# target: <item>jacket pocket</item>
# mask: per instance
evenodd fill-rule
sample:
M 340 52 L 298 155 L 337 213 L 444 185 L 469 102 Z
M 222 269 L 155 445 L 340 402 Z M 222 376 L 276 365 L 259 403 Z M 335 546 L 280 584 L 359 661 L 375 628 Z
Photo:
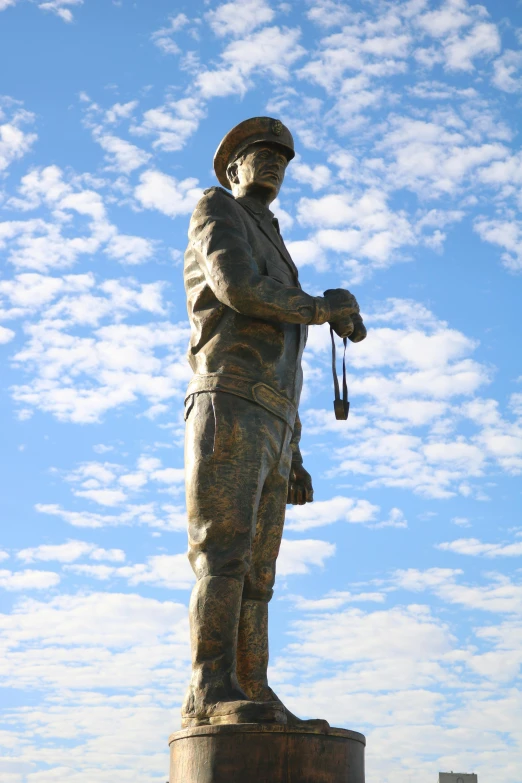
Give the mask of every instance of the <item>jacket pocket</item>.
M 185 401 L 184 419 L 186 422 L 194 406 L 195 399 L 196 395 L 195 394 L 191 394 Z

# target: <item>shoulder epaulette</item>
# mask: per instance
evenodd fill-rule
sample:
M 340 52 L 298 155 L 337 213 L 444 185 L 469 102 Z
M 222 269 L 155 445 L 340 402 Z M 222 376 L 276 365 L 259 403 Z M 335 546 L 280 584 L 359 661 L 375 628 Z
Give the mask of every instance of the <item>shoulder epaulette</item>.
M 213 186 L 204 190 L 204 195 L 206 195 L 215 191 L 219 191 L 231 198 L 234 198 L 232 194 L 230 192 L 223 188 L 218 186 Z

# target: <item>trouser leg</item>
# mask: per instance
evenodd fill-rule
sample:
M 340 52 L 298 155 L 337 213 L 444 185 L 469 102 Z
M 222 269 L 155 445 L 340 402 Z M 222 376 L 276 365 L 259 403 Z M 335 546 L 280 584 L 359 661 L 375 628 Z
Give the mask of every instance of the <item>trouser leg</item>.
M 272 596 L 276 570 L 276 561 L 279 551 L 283 531 L 291 457 L 288 437 L 280 459 L 265 481 L 258 510 L 256 533 L 252 548 L 252 563 L 245 580 L 238 633 L 237 664 L 238 679 L 241 687 L 250 698 L 262 701 L 281 702 L 268 684 L 267 670 L 269 661 L 268 604 Z M 328 722 L 322 719 L 302 720 L 284 706 L 287 723 L 296 726 L 309 726 L 323 730 L 329 727 Z
M 270 699 L 274 697 L 268 685 L 267 670 L 269 659 L 268 618 L 268 603 L 272 597 L 276 571 L 276 562 L 280 547 L 283 530 L 291 459 L 290 441 L 292 432 L 287 428 L 278 460 L 267 477 L 263 486 L 257 517 L 256 532 L 252 547 L 252 560 L 250 569 L 245 578 L 243 597 L 239 627 L 237 672 L 240 685 L 251 698 L 260 699 Z
M 240 700 L 248 698 L 238 684 L 236 672 L 236 658 L 237 632 L 243 586 L 242 581 L 231 577 L 207 576 L 198 580 L 192 592 L 189 611 L 190 621 L 192 660 L 192 680 L 182 710 L 183 716 L 203 714 L 208 706 L 220 702 Z
M 267 671 L 269 659 L 268 620 L 268 602 L 243 598 L 242 602 L 239 628 L 237 654 L 237 672 L 239 683 L 249 698 L 259 700 L 271 699 L 267 677 Z
M 201 714 L 209 710 L 218 702 L 234 701 L 246 697 L 237 684 L 236 667 L 237 637 L 245 575 L 250 570 L 252 545 L 255 533 L 258 508 L 264 481 L 280 451 L 280 435 L 284 425 L 257 405 L 225 393 L 205 393 L 196 396 L 193 409 L 187 420 L 186 443 L 186 468 L 187 508 L 189 524 L 189 558 L 197 578 L 191 601 L 190 614 L 192 657 L 192 679 L 184 706 L 184 714 Z

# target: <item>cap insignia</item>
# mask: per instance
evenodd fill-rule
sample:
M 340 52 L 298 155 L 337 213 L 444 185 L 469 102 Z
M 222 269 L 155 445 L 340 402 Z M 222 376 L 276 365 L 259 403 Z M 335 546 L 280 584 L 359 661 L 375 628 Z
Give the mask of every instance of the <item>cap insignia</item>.
M 281 121 L 279 120 L 275 120 L 272 124 L 271 131 L 272 129 L 273 134 L 278 136 L 282 134 L 283 129 L 283 125 Z

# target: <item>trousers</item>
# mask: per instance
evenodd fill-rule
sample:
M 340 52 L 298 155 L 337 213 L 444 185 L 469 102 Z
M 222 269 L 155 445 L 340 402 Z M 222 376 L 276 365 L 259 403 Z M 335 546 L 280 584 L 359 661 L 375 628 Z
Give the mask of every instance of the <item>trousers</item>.
M 243 583 L 243 599 L 267 601 L 272 597 L 276 571 L 276 563 L 282 536 L 292 455 L 291 446 L 292 430 L 288 424 L 256 403 L 223 391 L 194 393 L 187 399 L 185 415 L 186 421 L 185 450 L 187 512 L 188 516 L 189 560 L 198 580 L 210 576 L 233 577 Z

